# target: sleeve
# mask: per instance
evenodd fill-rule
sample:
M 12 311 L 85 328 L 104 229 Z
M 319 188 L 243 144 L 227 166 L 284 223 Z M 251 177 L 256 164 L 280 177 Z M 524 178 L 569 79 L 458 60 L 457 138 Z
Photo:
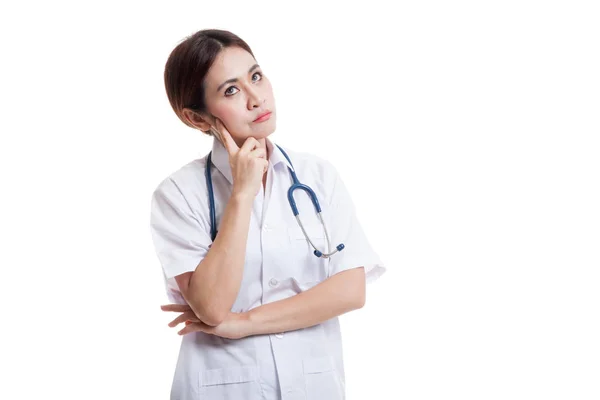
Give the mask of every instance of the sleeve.
M 170 299 L 178 302 L 182 300 L 174 277 L 187 272 L 194 271 L 200 262 L 206 255 L 212 242 L 207 225 L 194 215 L 188 203 L 180 190 L 173 180 L 169 178 L 161 183 L 154 192 L 151 201 L 151 235 L 155 250 L 163 270 L 168 295 Z
M 331 247 L 335 248 L 340 242 L 344 244 L 345 248 L 330 257 L 330 276 L 343 271 L 358 267 L 364 267 L 367 283 L 373 282 L 387 270 L 378 255 L 371 246 L 358 220 L 353 202 L 340 176 L 335 169 L 331 167 L 335 172 L 335 178 L 329 207 L 330 211 L 330 228 Z

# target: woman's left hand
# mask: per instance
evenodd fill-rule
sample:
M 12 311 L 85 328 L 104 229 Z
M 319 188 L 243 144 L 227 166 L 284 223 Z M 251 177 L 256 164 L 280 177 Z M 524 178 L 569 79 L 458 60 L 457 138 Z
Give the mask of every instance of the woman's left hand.
M 205 333 L 214 335 L 230 339 L 240 339 L 251 335 L 250 324 L 247 313 L 238 313 L 230 312 L 223 322 L 217 326 L 210 326 L 202 322 L 194 313 L 189 305 L 185 304 L 171 304 L 161 306 L 161 310 L 169 312 L 177 312 L 182 313 L 167 325 L 170 327 L 174 327 L 181 323 L 185 322 L 186 326 L 177 333 L 181 336 L 189 333 L 201 331 Z

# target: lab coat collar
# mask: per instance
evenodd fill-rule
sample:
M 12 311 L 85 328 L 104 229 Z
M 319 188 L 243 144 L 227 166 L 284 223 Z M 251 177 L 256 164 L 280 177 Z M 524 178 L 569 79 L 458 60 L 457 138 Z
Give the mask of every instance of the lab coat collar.
M 231 184 L 233 184 L 232 171 L 229 162 L 229 155 L 223 144 L 215 138 L 213 138 L 212 157 L 211 155 L 212 162 L 216 168 L 220 171 Z M 278 164 L 282 163 L 286 166 L 294 170 L 292 166 L 288 161 L 279 148 L 268 138 L 266 138 L 266 145 L 270 155 L 269 160 L 270 164 L 275 168 Z

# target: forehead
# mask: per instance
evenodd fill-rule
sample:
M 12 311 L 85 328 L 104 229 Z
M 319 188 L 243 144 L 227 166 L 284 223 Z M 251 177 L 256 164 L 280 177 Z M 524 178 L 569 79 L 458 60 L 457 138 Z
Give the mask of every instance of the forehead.
M 236 78 L 240 79 L 244 77 L 248 74 L 248 71 L 256 62 L 252 55 L 245 50 L 238 47 L 230 47 L 222 49 L 212 65 L 206 76 L 205 84 L 207 90 L 215 90 L 220 84 L 229 79 Z

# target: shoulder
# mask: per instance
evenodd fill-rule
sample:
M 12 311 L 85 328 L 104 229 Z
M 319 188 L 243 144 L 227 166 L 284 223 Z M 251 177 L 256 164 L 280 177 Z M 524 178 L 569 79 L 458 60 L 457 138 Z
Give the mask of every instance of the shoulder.
M 163 198 L 169 199 L 173 202 L 188 202 L 193 198 L 202 197 L 197 194 L 206 192 L 205 172 L 207 156 L 193 160 L 180 167 L 163 178 L 155 187 L 152 194 L 152 199 Z

